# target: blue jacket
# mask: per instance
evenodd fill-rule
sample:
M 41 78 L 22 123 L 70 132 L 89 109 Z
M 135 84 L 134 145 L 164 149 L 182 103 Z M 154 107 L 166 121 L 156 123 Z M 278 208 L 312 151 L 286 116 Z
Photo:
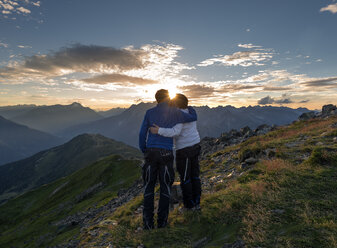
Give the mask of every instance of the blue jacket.
M 169 150 L 173 150 L 173 138 L 160 136 L 161 135 L 149 133 L 149 128 L 155 124 L 161 127 L 167 128 L 171 128 L 177 124 L 180 123 L 192 122 L 197 120 L 197 115 L 195 111 L 192 107 L 188 107 L 190 113 L 185 113 L 181 111 L 177 108 L 169 106 L 166 102 L 162 103 L 158 103 L 156 107 L 149 109 L 146 113 L 140 130 L 139 137 L 139 146 L 140 150 L 144 153 L 147 148 L 161 148 Z

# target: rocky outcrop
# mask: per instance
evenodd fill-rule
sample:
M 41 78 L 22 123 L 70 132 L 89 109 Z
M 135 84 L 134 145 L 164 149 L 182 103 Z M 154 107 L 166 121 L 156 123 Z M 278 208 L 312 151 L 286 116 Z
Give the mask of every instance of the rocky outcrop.
M 277 128 L 275 125 L 271 126 L 264 124 L 259 126 L 254 130 L 251 129 L 247 126 L 238 130 L 234 130 L 234 129 L 229 132 L 222 133 L 220 137 L 219 138 L 215 138 L 207 137 L 203 138 L 200 143 L 202 148 L 201 155 L 201 159 L 205 159 L 208 155 L 216 152 L 223 149 L 228 146 L 238 144 L 243 142 L 252 136 L 263 135 Z
M 315 118 L 326 118 L 332 116 L 336 116 L 337 114 L 337 109 L 336 105 L 330 104 L 326 105 L 324 105 L 321 112 L 310 111 L 310 112 L 303 113 L 299 118 L 300 121 L 303 121 Z

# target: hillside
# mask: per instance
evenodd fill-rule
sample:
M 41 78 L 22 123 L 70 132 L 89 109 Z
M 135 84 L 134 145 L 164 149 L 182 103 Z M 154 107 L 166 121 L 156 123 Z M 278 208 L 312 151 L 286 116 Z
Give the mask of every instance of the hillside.
M 61 177 L 66 176 L 100 159 L 109 155 L 116 154 L 129 158 L 140 158 L 140 153 L 137 149 L 116 141 L 112 140 L 100 135 L 95 135 L 83 134 L 62 145 L 38 153 L 28 158 L 15 162 L 4 165 L 0 167 L 0 202 L 10 198 L 18 194 L 53 181 Z
M 231 106 L 219 106 L 215 108 L 209 108 L 207 105 L 202 107 L 195 107 L 198 115 L 198 129 L 201 137 L 218 137 L 221 133 L 229 131 L 232 129 L 239 129 L 243 127 L 248 126 L 253 129 L 262 124 L 275 125 L 283 125 L 288 124 L 297 119 L 303 112 L 309 111 L 303 108 L 297 109 L 293 109 L 285 107 L 260 106 L 236 108 Z M 70 137 L 83 133 L 99 133 L 103 135 L 123 142 L 133 146 L 138 147 L 138 133 L 146 111 L 156 105 L 153 103 L 140 103 L 132 106 L 119 115 L 106 118 L 93 122 L 79 125 L 69 128 L 59 133 L 61 136 Z
M 54 136 L 50 134 L 29 128 L 26 126 L 15 123 L 0 116 L 0 165 L 25 158 L 32 155 L 37 152 L 57 145 L 61 144 L 63 140 Z
M 171 212 L 169 220 L 170 224 L 169 228 L 150 231 L 143 231 L 140 227 L 142 222 L 141 215 L 138 209 L 142 207 L 141 195 L 117 210 L 108 217 L 105 223 L 88 227 L 82 231 L 79 237 L 81 247 L 104 247 L 110 243 L 114 247 L 135 247 L 139 245 L 146 247 L 229 247 L 336 247 L 337 225 L 336 217 L 337 191 L 337 115 L 326 119 L 320 118 L 297 122 L 291 125 L 279 128 L 264 135 L 255 136 L 237 145 L 229 146 L 212 154 L 206 155 L 201 163 L 203 188 L 202 205 L 202 213 L 193 212 L 181 213 L 179 207 Z M 109 220 L 116 220 L 118 225 L 112 225 Z
M 130 187 L 139 176 L 138 160 L 124 160 L 119 156 L 115 155 L 106 158 L 78 171 L 71 175 L 62 178 L 50 184 L 43 186 L 36 190 L 31 191 L 15 199 L 0 207 L 0 247 L 45 247 L 57 244 L 79 233 L 80 228 L 75 219 L 67 219 L 67 216 L 77 213 L 79 217 L 82 211 L 91 211 L 92 217 L 105 207 L 105 211 L 108 211 L 116 205 L 115 200 L 120 189 Z
M 83 123 L 94 121 L 103 118 L 93 110 L 87 107 L 83 107 L 80 103 L 75 102 L 69 105 L 62 105 L 40 106 L 34 108 L 10 119 L 13 121 L 36 129 L 54 134 L 63 129 L 67 128 L 71 126 L 76 125 Z
M 234 143 L 218 145 L 218 150 L 206 152 L 201 158 L 201 175 L 203 191 L 201 212 L 181 212 L 181 207 L 174 203 L 169 219 L 169 228 L 150 231 L 142 231 L 142 198 L 140 186 L 137 181 L 140 175 L 138 169 L 127 169 L 127 173 L 117 170 L 109 183 L 119 182 L 124 179 L 134 185 L 119 192 L 118 197 L 111 201 L 104 190 L 100 190 L 99 176 L 109 174 L 97 170 L 99 164 L 103 164 L 105 160 L 79 171 L 89 173 L 90 177 L 79 177 L 84 188 L 75 192 L 69 187 L 77 182 L 72 183 L 78 177 L 76 173 L 71 176 L 28 193 L 8 202 L 0 208 L 1 231 L 7 230 L 0 238 L 0 246 L 31 247 L 46 247 L 60 244 L 53 247 L 223 247 L 228 248 L 261 247 L 336 247 L 337 225 L 337 194 L 337 113 L 330 117 L 326 116 L 296 122 L 290 125 L 276 128 L 266 133 L 257 129 L 252 136 L 244 139 L 237 133 Z M 80 210 L 73 204 L 66 213 L 68 199 L 83 199 L 87 194 L 91 195 Z M 96 180 L 88 185 L 85 178 Z M 204 148 L 210 141 L 205 139 L 202 144 Z M 127 176 L 134 178 L 130 181 L 123 177 Z M 239 131 L 243 137 L 246 130 Z M 220 138 L 216 142 L 225 142 Z

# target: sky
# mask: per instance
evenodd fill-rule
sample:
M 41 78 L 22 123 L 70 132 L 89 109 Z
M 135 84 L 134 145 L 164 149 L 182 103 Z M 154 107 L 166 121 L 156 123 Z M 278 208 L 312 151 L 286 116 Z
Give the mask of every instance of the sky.
M 134 103 L 154 101 L 154 93 L 161 88 L 169 89 L 170 94 L 183 93 L 189 98 L 191 105 L 207 105 L 213 107 L 220 105 L 232 105 L 236 107 L 255 105 L 269 105 L 320 109 L 323 104 L 336 104 L 337 94 L 337 1 L 331 0 L 181 0 L 164 1 L 160 0 L 40 0 L 0 0 L 0 106 L 24 104 L 50 105 L 77 102 L 95 109 L 107 109 L 115 107 L 127 107 Z

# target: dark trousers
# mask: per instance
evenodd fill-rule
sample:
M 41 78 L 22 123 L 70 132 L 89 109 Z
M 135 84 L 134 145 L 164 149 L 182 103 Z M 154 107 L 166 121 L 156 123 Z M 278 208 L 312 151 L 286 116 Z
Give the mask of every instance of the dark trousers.
M 169 150 L 162 149 L 156 148 L 148 148 L 145 154 L 145 163 L 143 167 L 144 191 L 144 201 L 143 220 L 145 229 L 154 229 L 154 191 L 157 180 L 157 177 L 159 177 L 160 187 L 160 195 L 157 220 L 158 228 L 167 226 L 167 222 L 169 211 L 169 206 L 171 187 L 174 181 L 173 156 L 173 152 Z
M 177 170 L 180 176 L 180 183 L 183 195 L 184 206 L 187 208 L 192 208 L 200 203 L 201 191 L 201 183 L 199 175 L 200 171 L 198 157 L 200 153 L 201 148 L 199 144 L 196 145 L 177 150 L 176 153 L 176 162 Z

